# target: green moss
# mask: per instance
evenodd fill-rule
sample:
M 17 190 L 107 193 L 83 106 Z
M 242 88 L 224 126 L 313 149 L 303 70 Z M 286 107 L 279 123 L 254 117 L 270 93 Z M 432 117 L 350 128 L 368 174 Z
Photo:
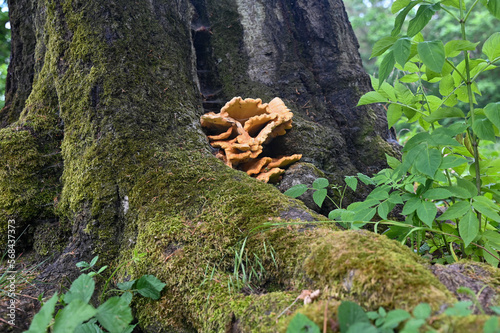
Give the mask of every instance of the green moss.
M 438 309 L 441 305 L 454 303 L 456 299 L 450 293 L 426 267 L 426 262 L 407 248 L 383 236 L 361 231 L 332 233 L 313 247 L 310 255 L 305 262 L 304 267 L 307 277 L 318 282 L 318 286 L 328 286 L 330 294 L 341 299 L 352 299 L 369 310 L 380 306 L 391 309 L 396 308 L 410 309 L 422 302 L 428 302 L 434 309 Z
M 35 228 L 33 246 L 33 248 L 38 255 L 42 256 L 53 255 L 59 253 L 63 250 L 65 243 L 65 236 L 67 236 L 67 231 L 63 230 L 58 223 L 46 223 L 40 225 Z

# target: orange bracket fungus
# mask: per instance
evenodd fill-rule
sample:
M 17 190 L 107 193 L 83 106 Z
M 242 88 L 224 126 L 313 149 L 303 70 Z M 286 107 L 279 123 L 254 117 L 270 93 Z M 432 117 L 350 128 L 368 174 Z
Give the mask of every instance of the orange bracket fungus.
M 261 99 L 243 99 L 239 97 L 235 97 L 230 101 L 218 113 L 210 112 L 201 116 L 201 126 L 207 129 L 210 144 L 215 148 L 220 148 L 216 156 L 230 167 L 244 171 L 249 175 L 265 182 L 277 182 L 285 171 L 283 168 L 299 160 L 303 155 L 295 154 L 291 156 L 268 157 L 260 156 L 263 151 L 263 147 L 276 137 L 285 134 L 287 129 L 291 129 L 293 114 L 280 98 L 274 98 L 270 103 L 262 103 Z

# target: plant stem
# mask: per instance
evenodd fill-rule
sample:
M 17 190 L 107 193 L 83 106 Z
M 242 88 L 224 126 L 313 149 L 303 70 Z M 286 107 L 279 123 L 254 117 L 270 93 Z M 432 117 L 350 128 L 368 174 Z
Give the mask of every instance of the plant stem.
M 467 131 L 470 137 L 473 148 L 474 155 L 475 173 L 476 186 L 478 195 L 482 194 L 481 193 L 481 186 L 480 169 L 478 147 L 478 139 L 474 132 L 469 127 Z M 475 120 L 473 96 L 472 88 L 472 84 L 470 74 L 469 52 L 466 50 L 464 50 L 466 76 L 467 78 L 466 84 L 467 88 L 467 92 L 469 100 L 469 106 L 472 125 L 474 124 Z M 465 25 L 466 19 L 463 18 L 463 0 L 459 0 L 460 11 L 462 40 L 467 40 L 466 34 L 466 30 Z M 479 230 L 481 230 L 481 213 L 476 210 L 479 226 Z M 470 10 L 467 16 L 470 14 Z

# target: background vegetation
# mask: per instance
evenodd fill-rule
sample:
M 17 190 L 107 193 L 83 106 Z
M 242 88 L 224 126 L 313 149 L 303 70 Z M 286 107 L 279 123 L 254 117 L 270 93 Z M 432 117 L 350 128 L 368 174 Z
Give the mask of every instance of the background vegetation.
M 7 6 L 5 2 L 2 2 L 0 14 L 0 108 L 4 107 L 5 96 L 5 83 L 7 74 L 7 70 L 10 54 L 10 26 L 8 23 L 9 20 Z

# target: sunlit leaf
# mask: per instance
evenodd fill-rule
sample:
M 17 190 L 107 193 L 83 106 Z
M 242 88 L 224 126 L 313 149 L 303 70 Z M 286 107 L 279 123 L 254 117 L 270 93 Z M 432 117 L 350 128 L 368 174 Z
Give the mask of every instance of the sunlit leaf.
M 411 1 L 397 16 L 395 20 L 395 24 L 393 29 L 391 33 L 392 36 L 396 36 L 400 33 L 401 29 L 402 26 L 408 13 L 418 4 L 422 2 L 422 0 L 419 0 L 415 1 Z
M 495 142 L 495 131 L 493 125 L 493 124 L 489 119 L 484 116 L 477 116 L 473 124 L 472 125 L 472 129 L 477 136 L 481 139 L 483 140 L 487 140 Z
M 459 56 L 458 55 L 462 52 L 460 51 L 469 50 L 475 50 L 479 42 L 477 43 L 473 43 L 467 40 L 453 40 L 448 42 L 447 42 L 444 47 L 445 47 L 445 53 L 447 58 Z
M 479 222 L 475 213 L 471 209 L 460 219 L 459 226 L 459 232 L 464 242 L 466 248 L 474 239 L 477 235 L 479 231 Z
M 425 42 L 420 42 L 417 46 L 418 53 L 423 63 L 433 71 L 439 73 L 442 71 L 445 60 L 445 55 L 444 46 L 442 41 L 429 41 Z
M 57 313 L 52 331 L 54 333 L 62 333 L 73 332 L 77 326 L 91 318 L 96 314 L 97 310 L 93 307 L 80 299 L 75 299 L 61 310 Z
M 387 111 L 387 117 L 388 127 L 390 128 L 394 126 L 401 117 L 403 113 L 403 107 L 398 104 L 392 103 L 388 106 Z
M 483 46 L 482 51 L 488 58 L 491 62 L 492 61 L 497 58 L 500 57 L 500 32 L 495 32 L 486 40 Z M 496 2 L 499 8 L 500 6 L 500 0 L 490 0 L 490 2 Z
M 321 189 L 325 188 L 329 186 L 329 181 L 325 178 L 322 177 L 315 179 L 312 185 L 313 188 L 316 189 Z
M 381 87 L 380 86 L 387 78 L 393 70 L 394 69 L 395 61 L 393 51 L 389 51 L 383 58 L 379 68 L 379 88 Z
M 439 3 L 431 5 L 421 5 L 418 10 L 416 16 L 411 20 L 410 20 L 407 33 L 409 37 L 413 37 L 424 28 L 431 19 L 435 12 L 441 8 Z
M 325 189 L 319 189 L 313 192 L 313 201 L 320 207 L 321 207 L 327 195 L 327 190 Z
M 402 66 L 404 67 L 409 58 L 411 46 L 411 40 L 408 38 L 399 38 L 394 44 L 392 48 L 394 52 L 394 57 L 397 62 Z
M 418 156 L 414 164 L 417 170 L 422 173 L 432 178 L 433 178 L 440 165 L 442 160 L 442 156 L 440 151 L 436 149 L 430 148 L 432 149 L 426 149 L 421 152 Z
M 357 178 L 353 176 L 346 176 L 345 179 L 346 184 L 354 191 L 356 191 L 357 186 L 358 182 Z
M 389 49 L 398 39 L 396 37 L 388 36 L 389 37 L 384 37 L 379 40 L 375 43 L 371 54 L 370 59 L 374 57 L 382 55 L 385 51 Z
M 425 224 L 431 228 L 432 228 L 432 224 L 437 213 L 437 209 L 434 203 L 429 201 L 421 201 L 416 210 L 418 216 L 420 220 L 422 220 Z
M 492 14 L 498 19 L 500 19 L 500 0 L 481 0 L 482 3 L 490 12 Z
M 500 102 L 496 102 L 498 103 L 488 103 L 484 109 L 484 113 L 491 123 L 492 123 L 498 128 L 496 129 L 500 129 Z
M 370 104 L 375 103 L 383 103 L 388 101 L 388 99 L 379 93 L 375 91 L 371 91 L 361 96 L 361 97 L 357 105 L 358 106 Z
M 47 328 L 51 321 L 53 317 L 53 313 L 55 308 L 55 306 L 58 300 L 58 296 L 57 291 L 41 308 L 38 313 L 34 316 L 28 331 L 24 333 L 31 333 L 46 332 Z
M 298 197 L 305 193 L 308 189 L 309 188 L 305 185 L 303 184 L 299 184 L 293 186 L 283 193 L 286 195 L 293 198 L 297 198 Z

